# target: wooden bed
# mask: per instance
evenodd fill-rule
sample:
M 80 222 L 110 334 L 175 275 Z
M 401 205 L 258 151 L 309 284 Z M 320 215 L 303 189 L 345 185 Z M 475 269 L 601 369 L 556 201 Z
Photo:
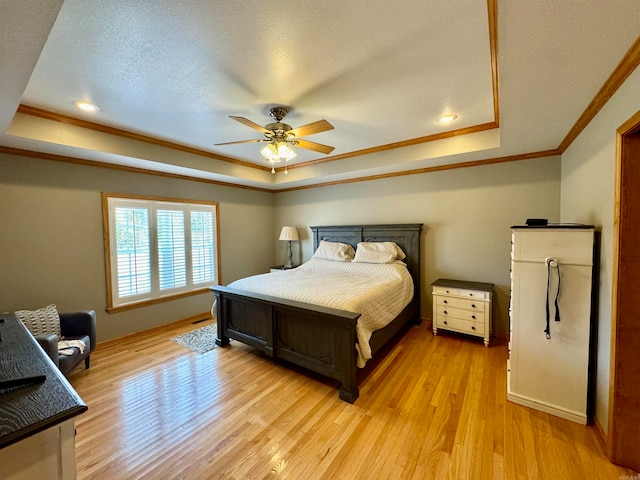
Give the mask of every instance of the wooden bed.
M 339 398 L 352 404 L 358 397 L 356 354 L 356 323 L 361 314 L 238 290 L 222 286 L 210 287 L 216 297 L 218 346 L 227 346 L 231 338 L 261 350 L 269 356 L 287 361 L 341 382 Z M 315 252 L 321 240 L 351 244 L 355 249 L 358 242 L 366 241 L 375 242 L 389 241 L 396 242 L 406 254 L 405 262 L 414 281 L 414 295 L 412 300 L 396 318 L 384 328 L 374 332 L 370 341 L 373 354 L 377 352 L 403 327 L 409 322 L 420 323 L 420 239 L 422 224 L 398 224 L 394 225 L 371 225 L 311 227 Z

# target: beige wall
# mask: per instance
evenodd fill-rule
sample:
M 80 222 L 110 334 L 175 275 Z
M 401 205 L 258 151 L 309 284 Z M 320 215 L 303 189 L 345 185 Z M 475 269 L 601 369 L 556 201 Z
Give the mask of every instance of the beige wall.
M 0 272 L 0 310 L 32 309 L 51 303 L 57 304 L 59 310 L 95 309 L 98 317 L 98 340 L 101 341 L 203 313 L 210 309 L 213 297 L 211 292 L 114 314 L 106 314 L 106 290 L 103 242 L 101 195 L 103 191 L 219 201 L 220 209 L 222 283 L 264 271 L 273 263 L 275 246 L 273 194 L 163 177 L 0 154 Z
M 638 69 L 618 91 L 562 156 L 561 220 L 567 222 L 576 222 L 593 224 L 601 228 L 600 280 L 599 284 L 596 383 L 596 417 L 605 431 L 608 427 L 608 409 L 611 327 L 611 313 L 613 264 L 613 233 L 616 155 L 616 129 L 634 115 L 640 108 L 640 73 Z
M 510 285 L 510 225 L 523 224 L 528 217 L 548 218 L 552 222 L 560 219 L 560 157 L 539 159 L 459 169 L 281 193 L 276 194 L 276 231 L 284 225 L 297 226 L 301 239 L 302 252 L 296 251 L 294 255 L 297 263 L 308 260 L 312 254 L 312 243 L 308 226 L 389 223 L 424 223 L 422 239 L 422 317 L 431 318 L 431 294 L 430 283 L 440 277 L 495 283 L 496 287 L 494 329 L 504 335 L 508 330 L 508 308 Z M 284 242 L 277 242 L 277 256 L 284 258 Z
M 3 233 L 0 237 L 3 275 L 0 279 L 0 309 L 8 311 L 54 303 L 62 310 L 94 308 L 98 315 L 99 341 L 105 340 L 202 313 L 210 308 L 212 297 L 209 293 L 115 314 L 105 313 L 106 298 L 100 193 L 105 191 L 220 201 L 222 283 L 226 284 L 240 277 L 268 271 L 269 266 L 281 263 L 286 259 L 286 242 L 277 242 L 282 225 L 298 226 L 302 242 L 293 249 L 296 262 L 306 261 L 312 254 L 309 225 L 364 223 L 424 223 L 422 242 L 422 317 L 431 318 L 430 283 L 441 276 L 494 283 L 496 287 L 494 329 L 503 335 L 508 329 L 510 225 L 523 223 L 528 216 L 560 220 L 560 162 L 556 157 L 452 170 L 274 194 L 155 176 L 6 155 L 0 155 L 0 217 Z

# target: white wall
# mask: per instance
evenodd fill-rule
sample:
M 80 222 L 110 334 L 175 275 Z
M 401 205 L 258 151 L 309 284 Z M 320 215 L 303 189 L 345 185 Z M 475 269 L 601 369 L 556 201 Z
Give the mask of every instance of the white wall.
M 94 309 L 97 315 L 99 341 L 116 337 L 196 315 L 209 311 L 213 298 L 211 292 L 113 314 L 106 314 L 106 285 L 104 261 L 101 198 L 102 191 L 218 201 L 220 206 L 221 282 L 226 283 L 241 277 L 266 271 L 273 261 L 275 247 L 273 194 L 151 175 L 0 154 L 0 311 L 37 308 L 50 303 L 56 304 L 59 310 Z
M 602 228 L 601 241 L 597 348 L 596 387 L 596 417 L 606 433 L 608 426 L 608 408 L 611 326 L 613 238 L 616 153 L 616 129 L 634 115 L 640 108 L 640 70 L 636 70 L 562 156 L 561 220 L 565 222 L 577 222 L 595 225 Z
M 302 252 L 294 252 L 296 263 L 308 260 L 312 254 L 311 232 L 308 226 L 389 223 L 424 223 L 422 239 L 422 318 L 431 318 L 431 282 L 441 277 L 494 283 L 496 287 L 494 330 L 504 335 L 508 330 L 508 302 L 510 287 L 510 261 L 511 235 L 510 226 L 524 223 L 528 217 L 548 218 L 552 222 L 560 219 L 560 157 L 546 158 L 396 177 L 386 179 L 316 188 L 276 194 L 276 230 L 285 225 L 297 226 L 301 239 Z M 284 245 L 276 245 L 278 257 L 285 258 Z

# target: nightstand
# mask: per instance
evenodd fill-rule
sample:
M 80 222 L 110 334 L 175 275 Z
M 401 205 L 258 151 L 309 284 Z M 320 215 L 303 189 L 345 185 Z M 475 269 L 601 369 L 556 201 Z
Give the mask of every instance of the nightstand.
M 297 267 L 298 266 L 296 266 L 289 268 L 285 268 L 284 265 L 276 265 L 278 266 L 274 266 L 270 267 L 270 273 L 286 270 L 290 270 Z
M 433 288 L 433 332 L 436 336 L 438 329 L 443 329 L 484 338 L 484 346 L 489 346 L 490 337 L 492 332 L 492 318 L 491 320 L 493 284 L 449 279 L 439 279 L 431 284 Z

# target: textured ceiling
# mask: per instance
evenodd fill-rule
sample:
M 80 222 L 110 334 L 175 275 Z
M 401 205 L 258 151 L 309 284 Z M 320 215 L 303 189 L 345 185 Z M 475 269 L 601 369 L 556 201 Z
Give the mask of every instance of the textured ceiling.
M 68 0 L 43 2 L 12 2 L 0 22 L 2 46 L 0 61 L 10 67 L 0 71 L 0 121 L 2 146 L 142 168 L 276 190 L 450 164 L 555 150 L 640 35 L 640 1 L 616 0 L 615 5 L 599 0 L 584 0 L 579 2 L 464 0 L 449 2 L 417 0 L 391 3 L 382 1 L 210 2 Z M 295 127 L 326 118 L 335 128 L 306 139 L 336 147 L 329 156 L 298 148 L 289 173 L 271 175 L 257 144 L 214 146 L 222 142 L 260 138 L 262 134 L 230 119 L 229 115 L 242 116 L 262 125 L 272 122 L 267 111 L 276 104 L 292 109 L 284 121 Z M 81 112 L 72 103 L 76 100 L 90 100 L 102 108 L 94 113 Z M 445 127 L 434 120 L 440 115 L 452 112 L 459 118 Z

